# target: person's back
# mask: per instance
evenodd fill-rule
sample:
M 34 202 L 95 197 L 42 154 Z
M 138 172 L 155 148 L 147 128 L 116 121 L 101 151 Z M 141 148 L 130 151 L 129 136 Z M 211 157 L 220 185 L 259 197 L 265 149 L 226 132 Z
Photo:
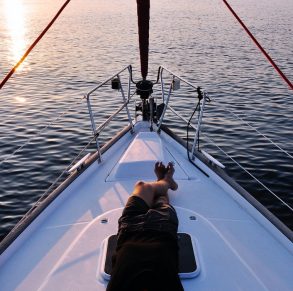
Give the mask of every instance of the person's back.
M 173 191 L 177 189 L 177 185 L 173 178 L 174 170 L 173 166 L 170 162 L 167 168 L 161 163 L 156 163 L 155 168 L 155 172 L 159 180 L 151 183 L 138 182 L 135 186 L 133 194 L 129 198 L 119 222 L 118 239 L 116 251 L 112 259 L 113 268 L 110 281 L 107 288 L 108 291 L 121 290 L 134 291 L 138 291 L 146 290 L 150 291 L 165 290 L 183 290 L 178 274 L 178 245 L 177 241 L 178 219 L 175 209 L 170 205 L 167 191 L 170 187 Z

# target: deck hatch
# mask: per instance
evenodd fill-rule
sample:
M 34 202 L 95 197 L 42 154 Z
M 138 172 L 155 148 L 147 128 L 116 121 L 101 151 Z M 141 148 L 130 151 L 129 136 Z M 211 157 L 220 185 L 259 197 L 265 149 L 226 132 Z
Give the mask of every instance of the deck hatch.
M 198 275 L 200 270 L 199 267 L 198 258 L 197 260 L 195 245 L 190 235 L 186 233 L 178 233 L 179 257 L 179 275 L 181 279 L 188 278 L 193 278 Z M 103 257 L 102 268 L 103 268 L 101 272 L 103 279 L 110 280 L 112 269 L 112 256 L 116 248 L 117 242 L 117 234 L 108 237 L 103 245 Z

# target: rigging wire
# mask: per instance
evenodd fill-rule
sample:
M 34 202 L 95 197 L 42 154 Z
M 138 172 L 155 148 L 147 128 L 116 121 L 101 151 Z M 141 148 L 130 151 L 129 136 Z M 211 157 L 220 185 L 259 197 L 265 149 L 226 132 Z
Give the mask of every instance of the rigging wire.
M 218 104 L 217 106 L 219 105 L 225 109 L 223 110 L 225 110 L 233 115 L 238 119 L 248 126 L 249 127 L 255 131 L 261 136 L 263 137 L 276 147 L 282 152 L 288 156 L 289 157 L 293 159 L 293 156 L 287 151 L 282 148 L 276 143 L 271 139 L 264 134 L 259 131 L 258 129 L 253 126 L 248 122 L 243 119 L 238 115 L 231 110 L 230 110 L 223 105 L 222 104 Z
M 203 133 L 202 133 L 205 137 L 208 140 L 215 146 L 225 155 L 229 158 L 243 170 L 256 181 L 262 186 L 277 199 L 281 202 L 293 212 L 293 208 L 281 198 L 271 190 L 263 183 L 258 179 L 239 163 L 232 157 L 228 154 L 214 142 L 211 138 L 207 137 L 207 135 Z M 193 117 L 198 108 L 200 112 L 200 100 L 199 100 L 187 123 L 186 133 L 187 143 L 187 155 L 190 162 L 197 167 L 195 163 L 192 160 L 190 156 L 189 147 L 189 128 L 190 126 L 195 129 L 195 127 L 190 124 Z M 253 129 L 262 136 L 264 137 L 283 152 L 287 154 L 288 156 L 292 158 L 292 156 L 287 152 L 281 148 L 275 143 L 259 131 L 232 111 L 226 110 L 229 112 L 252 128 Z M 198 145 L 198 152 L 199 150 L 199 143 Z M 226 109 L 225 105 L 223 107 Z
M 20 151 L 34 140 L 43 134 L 46 130 L 54 125 L 61 120 L 61 118 L 65 116 L 74 106 L 81 104 L 85 97 L 83 97 L 76 102 L 66 110 L 64 111 L 52 121 L 46 125 L 41 129 L 33 136 L 27 139 L 25 143 L 24 143 L 20 146 L 14 151 L 5 158 L 4 159 L 0 161 L 0 166 L 12 158 L 16 153 Z
M 71 162 L 63 171 L 53 182 L 50 186 L 40 197 L 34 204 L 31 208 L 22 218 L 19 222 L 20 224 L 38 205 L 38 204 L 42 202 L 43 198 L 47 196 L 51 191 L 51 190 L 56 184 L 68 171 L 79 158 L 88 148 L 92 142 L 96 139 L 96 136 L 94 136 L 88 143 L 78 154 Z
M 83 97 L 73 104 L 66 110 L 61 113 L 54 119 L 42 128 L 33 136 L 29 138 L 20 146 L 5 158 L 2 160 L 0 160 L 0 166 L 5 163 L 9 160 L 17 153 L 20 151 L 34 140 L 38 138 L 40 136 L 49 128 L 53 127 L 56 123 L 60 121 L 62 117 L 66 116 L 73 108 L 74 107 L 79 105 L 83 102 L 82 101 L 87 97 L 85 96 Z M 128 102 L 133 97 L 136 92 L 135 90 L 130 96 Z
M 33 136 L 29 138 L 20 146 L 5 158 L 1 160 L 0 161 L 0 166 L 5 163 L 9 160 L 17 153 L 20 151 L 34 140 L 38 138 L 40 136 L 48 129 L 54 126 L 57 122 L 61 121 L 61 118 L 66 116 L 74 107 L 80 105 L 85 98 L 86 100 L 86 96 L 83 96 L 83 97 L 77 100 L 77 102 L 73 103 L 70 107 L 61 113 L 54 119 L 42 128 Z M 134 91 L 130 96 L 128 101 L 126 102 L 129 102 L 132 97 L 136 94 L 136 91 Z
M 281 198 L 271 190 L 264 184 L 252 174 L 245 168 L 232 157 L 228 154 L 222 149 L 210 138 L 206 135 L 202 133 L 205 137 L 208 140 L 214 145 L 225 155 L 229 158 L 235 163 L 250 176 L 254 179 L 268 191 L 276 198 L 280 201 L 287 207 L 292 211 L 293 211 L 293 208 Z
M 244 29 L 249 36 L 257 46 L 263 54 L 271 64 L 274 68 L 279 74 L 284 81 L 288 84 L 291 90 L 293 90 L 293 86 L 291 82 L 276 64 L 270 56 L 261 45 L 247 27 L 237 14 L 229 4 L 226 0 L 223 0 L 223 1 L 233 15 Z
M 286 136 L 282 136 L 276 135 L 275 134 L 276 138 L 285 139 L 287 141 L 286 144 L 290 144 L 291 146 L 293 144 L 293 140 L 290 138 Z M 255 116 L 251 114 L 249 115 L 248 115 L 244 113 L 240 113 L 246 117 L 244 118 L 255 118 Z M 279 144 L 281 143 L 280 141 Z M 282 145 L 283 147 L 283 142 Z
M 42 38 L 53 24 L 71 0 L 67 0 L 62 6 L 57 13 L 46 27 L 32 44 L 13 68 L 10 71 L 6 76 L 1 82 L 0 85 L 0 89 L 2 89 L 2 88 L 8 80 L 9 80 L 16 70 L 23 62 L 29 54 Z

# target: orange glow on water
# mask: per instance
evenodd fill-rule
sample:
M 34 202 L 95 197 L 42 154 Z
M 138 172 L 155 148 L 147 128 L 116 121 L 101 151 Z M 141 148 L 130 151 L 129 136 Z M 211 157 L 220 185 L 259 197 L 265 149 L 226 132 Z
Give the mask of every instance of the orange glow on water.
M 26 49 L 25 36 L 25 20 L 24 16 L 25 12 L 24 6 L 22 0 L 4 0 L 4 11 L 6 20 L 6 24 L 9 35 L 11 40 L 11 44 L 10 48 L 11 52 L 11 60 L 16 63 L 21 57 L 24 53 Z M 17 69 L 20 70 L 24 69 L 24 63 Z
M 13 98 L 15 99 L 14 100 L 19 104 L 23 104 L 27 102 L 25 101 L 27 101 L 25 97 L 17 96 Z

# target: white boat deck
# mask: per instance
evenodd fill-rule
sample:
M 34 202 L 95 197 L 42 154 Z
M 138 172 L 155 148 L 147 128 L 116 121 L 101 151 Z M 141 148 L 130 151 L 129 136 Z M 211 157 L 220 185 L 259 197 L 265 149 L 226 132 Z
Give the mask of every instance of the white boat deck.
M 146 165 L 143 176 L 140 171 L 143 160 L 134 167 L 131 176 L 116 165 L 118 161 L 131 162 L 131 156 L 127 154 L 121 159 L 134 138 L 129 132 L 105 153 L 101 164 L 94 163 L 67 188 L 28 228 L 4 253 L 0 259 L 0 286 L 1 291 L 19 290 L 105 290 L 108 281 L 103 280 L 98 272 L 102 241 L 108 236 L 117 232 L 117 221 L 139 175 L 145 180 L 156 178 Z M 162 132 L 161 141 L 156 153 L 146 151 L 142 157 L 162 156 L 165 161 L 174 160 L 179 189 L 175 192 L 170 191 L 170 202 L 176 207 L 179 218 L 179 232 L 188 232 L 196 243 L 200 266 L 200 274 L 195 278 L 182 280 L 184 290 L 293 290 L 293 244 L 286 238 L 252 206 L 204 165 L 200 165 L 209 173 L 210 177 L 206 176 L 188 162 L 185 149 Z M 189 216 L 195 216 L 197 220 L 191 220 Z M 108 223 L 101 223 L 105 217 Z

